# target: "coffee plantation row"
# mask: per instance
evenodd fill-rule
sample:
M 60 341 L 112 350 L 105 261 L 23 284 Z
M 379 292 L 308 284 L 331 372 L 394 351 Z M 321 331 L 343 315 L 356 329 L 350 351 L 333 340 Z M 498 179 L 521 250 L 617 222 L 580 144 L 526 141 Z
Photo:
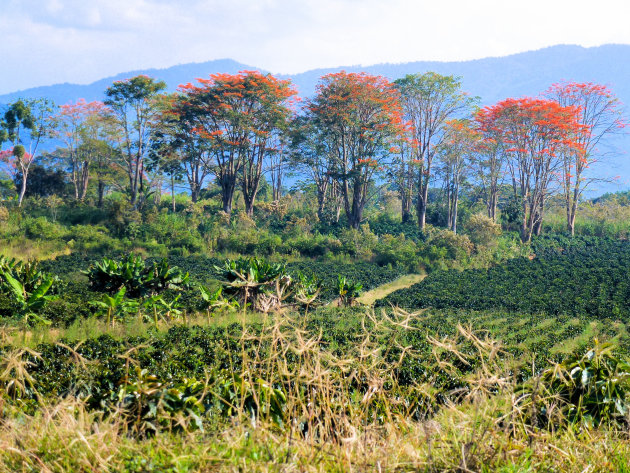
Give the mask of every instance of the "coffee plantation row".
M 409 288 L 396 291 L 378 303 L 382 306 L 395 305 L 410 309 L 431 307 L 443 309 L 468 310 L 503 310 L 515 313 L 585 316 L 595 319 L 620 319 L 626 321 L 630 319 L 630 280 L 627 275 L 630 264 L 630 242 L 592 238 L 569 239 L 558 237 L 540 239 L 534 242 L 532 256 L 513 259 L 503 264 L 485 269 L 451 270 L 434 272 L 421 282 Z

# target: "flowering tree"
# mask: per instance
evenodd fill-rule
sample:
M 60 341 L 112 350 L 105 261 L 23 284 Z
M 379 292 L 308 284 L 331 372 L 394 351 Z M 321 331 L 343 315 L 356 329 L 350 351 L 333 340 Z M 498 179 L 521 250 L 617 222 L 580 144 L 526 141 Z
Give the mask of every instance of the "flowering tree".
M 534 232 L 539 233 L 541 228 L 545 204 L 550 184 L 562 169 L 562 156 L 566 153 L 584 153 L 582 136 L 589 128 L 579 122 L 579 108 L 572 106 L 563 106 L 552 100 L 528 98 L 521 99 L 507 99 L 481 111 L 487 123 L 492 123 L 493 129 L 505 147 L 508 158 L 507 166 L 512 180 L 514 195 L 520 200 L 522 209 L 521 238 L 523 242 L 529 242 Z
M 98 101 L 88 102 L 81 98 L 76 102 L 62 105 L 59 111 L 53 118 L 53 135 L 63 141 L 66 147 L 74 190 L 75 199 L 83 201 L 87 192 L 90 173 L 90 166 L 101 149 L 100 142 L 103 138 L 104 128 L 104 120 L 109 111 L 103 103 Z
M 188 116 L 195 125 L 193 129 L 199 140 L 203 140 L 210 148 L 214 156 L 214 164 L 212 168 L 222 192 L 223 210 L 230 215 L 234 193 L 240 179 L 247 214 L 252 216 L 254 204 L 259 187 L 265 161 L 271 154 L 279 152 L 273 144 L 284 129 L 292 113 L 291 107 L 292 99 L 297 93 L 288 80 L 281 80 L 271 75 L 253 71 L 243 71 L 237 74 L 212 74 L 209 79 L 198 79 L 197 85 L 189 84 L 179 86 L 182 97 L 176 113 Z
M 495 122 L 496 118 L 490 108 L 484 108 L 477 111 L 474 118 L 474 127 L 480 139 L 477 144 L 477 152 L 473 159 L 473 168 L 481 188 L 487 211 L 487 216 L 496 222 L 499 194 L 499 190 L 505 173 L 506 155 L 502 140 L 501 129 L 497 127 Z
M 363 218 L 363 210 L 367 202 L 369 185 L 375 173 L 382 170 L 391 145 L 404 131 L 402 112 L 398 98 L 398 92 L 390 82 L 385 78 L 364 73 L 348 73 L 342 72 L 323 76 L 317 88 L 316 96 L 307 105 L 308 114 L 320 131 L 323 138 L 329 141 L 334 161 L 334 173 L 341 186 L 345 211 L 349 225 L 353 228 L 358 228 Z
M 336 192 L 336 181 L 333 179 L 336 155 L 325 135 L 316 125 L 310 116 L 304 115 L 295 117 L 290 128 L 291 132 L 290 153 L 291 164 L 305 174 L 309 176 L 313 183 L 317 201 L 317 209 L 318 219 L 323 222 L 326 218 L 327 210 L 333 210 L 336 222 L 340 213 L 341 203 Z
M 580 198 L 585 188 L 596 179 L 586 177 L 585 172 L 590 166 L 604 156 L 599 145 L 606 136 L 620 132 L 627 124 L 623 117 L 620 103 L 607 86 L 591 83 L 564 82 L 552 85 L 544 94 L 547 98 L 555 101 L 562 106 L 570 106 L 578 108 L 578 121 L 586 126 L 586 130 L 575 137 L 580 147 L 567 147 L 561 155 L 562 162 L 561 185 L 566 209 L 567 227 L 568 232 L 573 236 L 576 215 Z
M 196 123 L 194 114 L 185 102 L 185 97 L 177 94 L 168 94 L 160 102 L 160 114 L 153 128 L 152 146 L 150 155 L 152 168 L 158 168 L 170 177 L 173 208 L 175 208 L 174 191 L 175 181 L 185 176 L 190 190 L 192 202 L 197 202 L 206 179 L 211 172 L 212 162 L 212 149 L 207 140 L 201 140 L 196 130 Z
M 0 158 L 12 169 L 15 174 L 19 174 L 21 184 L 18 193 L 18 205 L 21 206 L 26 190 L 29 171 L 36 159 L 38 148 L 42 140 L 50 134 L 50 117 L 53 111 L 54 104 L 47 99 L 34 99 L 24 100 L 20 99 L 9 106 L 0 125 L 2 141 L 9 141 L 12 145 L 11 149 L 0 153 Z

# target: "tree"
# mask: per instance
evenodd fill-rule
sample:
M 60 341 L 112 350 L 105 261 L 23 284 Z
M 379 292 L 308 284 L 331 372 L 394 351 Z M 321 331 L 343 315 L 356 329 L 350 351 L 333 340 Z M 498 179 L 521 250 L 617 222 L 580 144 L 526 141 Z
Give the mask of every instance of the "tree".
M 461 185 L 466 176 L 466 172 L 478 150 L 480 135 L 470 125 L 469 120 L 447 120 L 444 138 L 438 151 L 441 164 L 441 172 L 443 179 L 447 203 L 447 228 L 456 234 L 457 230 L 458 205 Z
M 34 196 L 43 197 L 47 197 L 52 195 L 63 196 L 66 192 L 66 173 L 62 171 L 44 167 L 40 165 L 34 164 L 29 171 L 29 184 L 25 192 L 25 197 L 30 197 Z M 14 175 L 14 183 L 17 189 L 21 189 L 23 182 L 23 175 L 19 172 Z
M 211 145 L 205 140 L 200 140 L 196 126 L 195 112 L 185 102 L 185 96 L 173 94 L 165 97 L 161 104 L 161 111 L 160 118 L 155 126 L 153 138 L 154 142 L 152 149 L 153 158 L 159 157 L 164 162 L 162 166 L 170 177 L 172 189 L 175 181 L 185 176 L 190 190 L 192 202 L 197 202 L 206 179 L 212 171 L 213 159 L 213 151 Z
M 129 184 L 130 202 L 135 208 L 138 198 L 138 193 L 144 191 L 143 174 L 144 159 L 150 144 L 150 135 L 151 125 L 155 119 L 157 111 L 155 99 L 159 92 L 166 88 L 165 82 L 156 80 L 143 75 L 139 75 L 130 79 L 114 82 L 105 92 L 107 99 L 104 103 L 113 109 L 118 127 L 123 135 L 122 146 L 123 144 L 122 155 L 125 161 Z
M 59 112 L 53 119 L 54 135 L 64 142 L 68 156 L 70 170 L 70 174 L 74 189 L 75 200 L 83 201 L 87 193 L 90 174 L 90 166 L 99 150 L 99 142 L 102 138 L 103 118 L 108 111 L 103 103 L 98 101 L 88 102 L 80 98 L 77 102 L 62 105 Z
M 405 133 L 390 150 L 393 154 L 393 161 L 390 167 L 389 176 L 401 200 L 401 213 L 402 223 L 407 223 L 412 221 L 412 210 L 415 185 L 416 156 L 414 143 L 410 133 L 411 129 L 407 129 Z
M 590 166 L 604 156 L 599 146 L 605 137 L 618 132 L 627 125 L 623 117 L 620 102 L 606 86 L 590 83 L 565 82 L 552 85 L 544 94 L 547 98 L 555 101 L 562 106 L 570 106 L 578 108 L 578 121 L 587 128 L 584 133 L 578 134 L 574 139 L 579 143 L 580 147 L 567 147 L 561 154 L 562 163 L 561 184 L 566 211 L 567 225 L 568 232 L 573 236 L 578 204 L 582 194 L 589 184 L 597 180 L 593 177 L 587 178 L 584 173 Z
M 505 151 L 508 156 L 507 166 L 511 177 L 514 196 L 519 200 L 522 210 L 522 218 L 520 229 L 522 242 L 530 242 L 533 233 L 539 234 L 541 230 L 545 204 L 550 184 L 562 167 L 561 157 L 564 153 L 583 152 L 583 141 L 581 136 L 588 129 L 579 122 L 579 109 L 572 106 L 563 106 L 554 101 L 543 99 L 524 98 L 520 99 L 506 99 L 482 111 L 506 147 Z
M 26 190 L 29 171 L 36 160 L 38 148 L 42 140 L 50 134 L 50 117 L 53 111 L 54 104 L 47 99 L 32 99 L 24 100 L 20 99 L 10 105 L 4 116 L 4 121 L 0 123 L 1 134 L 3 141 L 9 141 L 12 145 L 12 149 L 0 153 L 0 159 L 8 163 L 16 175 L 20 173 L 21 177 L 18 197 L 18 206 L 21 206 Z
M 370 75 L 365 73 L 349 73 L 343 72 L 322 76 L 315 96 L 307 105 L 307 111 L 324 138 L 328 141 L 334 160 L 333 173 L 341 188 L 346 216 L 350 227 L 358 229 L 363 219 L 363 212 L 368 196 L 368 188 L 375 174 L 382 169 L 393 141 L 403 133 L 402 111 L 399 103 L 397 91 L 389 81 L 383 77 Z
M 489 109 L 485 108 L 478 111 L 475 115 L 475 129 L 480 136 L 480 140 L 477 147 L 478 152 L 473 161 L 473 165 L 476 171 L 476 176 L 480 182 L 483 198 L 486 205 L 487 213 L 488 217 L 494 222 L 496 222 L 497 210 L 500 190 L 505 169 L 506 157 L 504 143 L 502 143 L 500 130 L 494 126 L 494 117 L 489 113 Z
M 410 130 L 410 138 L 413 148 L 415 166 L 406 166 L 404 173 L 415 172 L 416 202 L 418 224 L 421 230 L 425 227 L 429 187 L 432 174 L 432 166 L 435 155 L 444 138 L 444 128 L 447 120 L 455 118 L 464 118 L 469 115 L 471 108 L 477 99 L 469 96 L 461 90 L 461 79 L 454 76 L 445 76 L 432 72 L 423 74 L 416 74 L 408 75 L 394 82 L 401 95 L 401 101 L 404 112 L 405 120 L 409 122 Z M 413 180 L 406 176 L 400 180 L 410 188 Z
M 179 87 L 182 97 L 177 113 L 191 117 L 195 124 L 194 131 L 212 149 L 214 157 L 213 171 L 221 189 L 223 209 L 227 214 L 231 214 L 233 198 L 237 185 L 241 184 L 247 214 L 252 216 L 254 203 L 260 186 L 264 161 L 273 153 L 279 152 L 271 143 L 282 133 L 291 115 L 291 99 L 297 93 L 288 80 L 280 80 L 270 74 L 265 74 L 255 71 L 243 71 L 237 74 L 212 74 L 209 79 L 198 79 L 198 85 L 188 84 Z
M 333 171 L 335 163 L 333 150 L 328 146 L 328 142 L 313 120 L 306 116 L 300 116 L 295 118 L 291 128 L 290 158 L 293 166 L 307 174 L 312 180 L 315 185 L 315 190 L 317 202 L 317 212 L 319 220 L 323 222 L 325 218 L 325 210 L 331 192 Z
M 99 134 L 100 138 L 94 142 L 93 146 L 95 147 L 96 151 L 93 157 L 92 167 L 97 183 L 97 207 L 102 208 L 106 191 L 108 187 L 115 186 L 123 190 L 125 186 L 120 184 L 128 180 L 128 169 L 122 149 L 122 139 L 119 132 L 116 118 L 111 114 L 105 113 L 99 120 L 100 132 Z
M 278 201 L 282 195 L 282 185 L 285 172 L 289 163 L 289 158 L 287 150 L 288 131 L 285 127 L 285 132 L 277 135 L 275 144 L 273 147 L 274 152 L 270 154 L 269 159 L 268 172 L 270 176 L 272 189 L 272 201 Z

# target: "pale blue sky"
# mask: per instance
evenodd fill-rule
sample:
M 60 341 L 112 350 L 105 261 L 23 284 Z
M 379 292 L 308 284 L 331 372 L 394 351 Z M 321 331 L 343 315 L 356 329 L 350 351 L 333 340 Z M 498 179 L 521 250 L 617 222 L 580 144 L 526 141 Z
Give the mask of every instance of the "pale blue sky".
M 606 43 L 630 43 L 630 2 L 618 0 L 430 0 L 73 0 L 0 0 L 0 93 L 61 82 L 87 83 L 117 73 L 136 69 L 228 58 L 276 72 L 293 73 L 318 67 L 423 60 L 460 60 L 503 55 L 562 43 L 594 46 Z

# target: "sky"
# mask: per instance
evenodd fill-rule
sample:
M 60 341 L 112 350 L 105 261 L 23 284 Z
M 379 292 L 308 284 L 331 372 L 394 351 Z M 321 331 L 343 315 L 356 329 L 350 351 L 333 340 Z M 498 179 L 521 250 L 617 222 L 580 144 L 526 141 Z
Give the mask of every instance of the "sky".
M 624 0 L 588 0 L 231 0 L 0 0 L 0 94 L 37 86 L 66 82 L 87 83 L 126 71 L 227 58 L 277 73 L 296 73 L 316 68 L 428 60 L 451 61 L 506 55 L 561 44 L 576 44 L 589 47 L 609 43 L 630 44 L 630 29 L 626 26 L 630 13 L 630 1 Z

